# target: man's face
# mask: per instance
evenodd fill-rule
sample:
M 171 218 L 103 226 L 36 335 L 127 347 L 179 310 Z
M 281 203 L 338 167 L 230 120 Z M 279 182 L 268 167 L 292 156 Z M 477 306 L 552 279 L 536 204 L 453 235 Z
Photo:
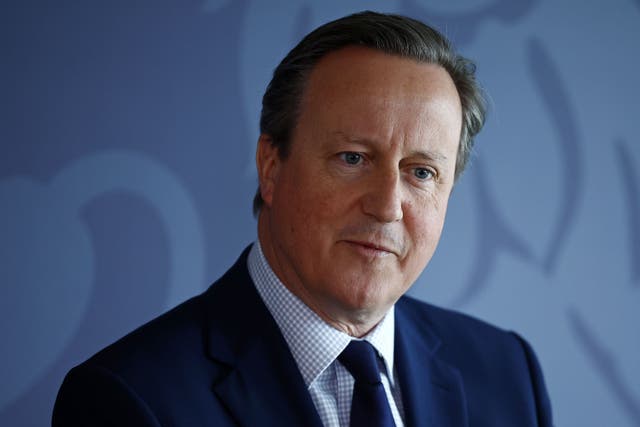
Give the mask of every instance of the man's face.
M 449 196 L 452 189 L 461 127 L 461 105 L 455 86 L 447 72 L 438 65 L 421 63 L 361 47 L 348 47 L 325 56 L 312 71 L 303 95 L 298 122 L 293 132 L 289 157 L 282 160 L 266 135 L 260 138 L 257 159 L 262 195 L 265 202 L 259 222 L 260 239 L 265 254 L 275 272 L 285 285 L 325 320 L 335 325 L 362 324 L 381 317 L 413 283 L 431 258 L 441 234 Z

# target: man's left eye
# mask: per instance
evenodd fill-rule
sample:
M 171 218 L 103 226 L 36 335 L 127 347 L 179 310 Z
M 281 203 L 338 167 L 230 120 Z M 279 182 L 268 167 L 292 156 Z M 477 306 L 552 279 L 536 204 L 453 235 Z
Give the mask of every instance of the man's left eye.
M 414 170 L 414 174 L 417 178 L 421 180 L 425 180 L 430 178 L 434 175 L 432 171 L 430 169 L 424 168 L 415 168 Z
M 360 154 L 353 152 L 346 152 L 341 154 L 341 156 L 346 163 L 352 165 L 357 165 L 362 160 L 362 156 Z

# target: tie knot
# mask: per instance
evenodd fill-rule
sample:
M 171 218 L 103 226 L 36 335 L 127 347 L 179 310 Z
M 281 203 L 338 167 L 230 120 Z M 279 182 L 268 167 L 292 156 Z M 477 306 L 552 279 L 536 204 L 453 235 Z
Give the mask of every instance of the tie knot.
M 365 382 L 371 384 L 375 384 L 380 382 L 380 375 L 378 366 L 377 355 L 372 345 L 365 341 L 352 340 L 338 357 L 338 359 L 352 375 L 356 382 Z

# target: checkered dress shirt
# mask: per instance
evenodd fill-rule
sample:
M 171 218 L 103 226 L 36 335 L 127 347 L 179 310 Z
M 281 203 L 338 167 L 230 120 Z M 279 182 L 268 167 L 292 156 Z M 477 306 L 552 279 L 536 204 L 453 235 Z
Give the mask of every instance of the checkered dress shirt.
M 298 366 L 316 408 L 325 427 L 348 427 L 354 380 L 350 374 L 337 358 L 353 338 L 329 325 L 284 286 L 274 273 L 263 254 L 260 244 L 256 242 L 251 249 L 248 259 L 248 270 L 258 292 L 280 329 Z M 368 334 L 362 338 L 372 344 L 379 356 L 381 378 L 396 426 L 403 427 L 403 410 L 400 392 L 393 366 L 394 358 L 394 309 L 392 308 L 378 325 Z

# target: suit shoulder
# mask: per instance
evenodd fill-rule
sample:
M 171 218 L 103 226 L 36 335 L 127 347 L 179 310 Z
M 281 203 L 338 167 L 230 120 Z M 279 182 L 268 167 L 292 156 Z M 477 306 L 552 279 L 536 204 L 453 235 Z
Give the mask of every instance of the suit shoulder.
M 243 292 L 249 285 L 250 280 L 246 268 L 246 258 L 249 248 L 247 248 L 231 268 L 204 292 L 186 301 L 134 330 L 97 353 L 84 363 L 103 367 L 121 375 L 133 372 L 156 372 L 170 367 L 176 368 L 182 365 L 187 367 L 196 363 L 203 363 L 206 357 L 207 343 L 212 328 L 221 327 L 225 329 L 233 329 L 228 325 L 235 322 L 228 319 L 238 310 L 238 304 L 242 304 L 244 296 Z
M 485 361 L 488 365 L 492 364 L 497 367 L 511 365 L 517 370 L 525 368 L 527 359 L 532 353 L 531 347 L 518 334 L 501 328 L 467 314 L 433 305 L 408 297 L 403 297 L 399 302 L 399 306 L 396 315 L 415 327 L 420 334 L 438 337 L 441 354 L 457 364 L 464 364 L 468 360 Z
M 116 372 L 124 372 L 159 365 L 168 364 L 176 361 L 185 353 L 185 349 L 192 351 L 202 345 L 205 320 L 205 295 L 201 294 L 186 301 L 134 330 L 103 349 L 84 363 L 103 366 Z
M 496 403 L 512 401 L 516 395 L 521 403 L 520 407 L 527 409 L 529 418 L 537 420 L 537 425 L 552 426 L 550 404 L 541 370 L 534 352 L 529 344 L 520 336 L 463 313 L 439 307 L 404 296 L 397 304 L 396 317 L 400 327 L 411 327 L 418 334 L 430 337 L 430 342 L 435 344 L 431 348 L 437 348 L 437 357 L 458 372 L 467 395 L 471 417 L 481 419 L 488 411 L 486 396 L 491 395 Z M 518 405 L 501 406 L 494 409 L 506 416 L 513 412 L 510 419 L 518 419 L 524 415 L 518 411 Z
M 398 308 L 410 321 L 420 323 L 429 328 L 435 333 L 442 338 L 450 336 L 480 336 L 488 338 L 496 338 L 507 339 L 514 342 L 517 341 L 512 333 L 485 321 L 464 313 L 430 304 L 411 297 L 405 296 L 398 301 Z

